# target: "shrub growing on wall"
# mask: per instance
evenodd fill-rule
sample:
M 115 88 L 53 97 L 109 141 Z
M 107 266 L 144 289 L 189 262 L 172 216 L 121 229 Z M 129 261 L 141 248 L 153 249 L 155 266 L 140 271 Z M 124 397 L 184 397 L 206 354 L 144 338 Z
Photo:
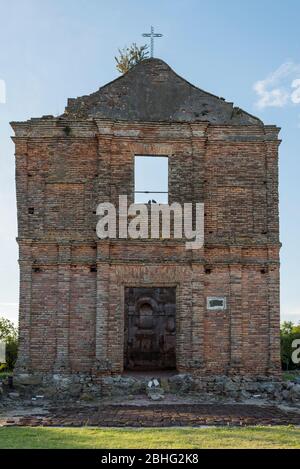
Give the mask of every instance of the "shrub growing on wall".
M 144 45 L 139 47 L 134 42 L 130 47 L 126 47 L 122 49 L 119 49 L 119 57 L 114 57 L 117 64 L 116 67 L 119 72 L 123 74 L 127 73 L 129 70 L 142 61 L 149 57 L 148 45 Z

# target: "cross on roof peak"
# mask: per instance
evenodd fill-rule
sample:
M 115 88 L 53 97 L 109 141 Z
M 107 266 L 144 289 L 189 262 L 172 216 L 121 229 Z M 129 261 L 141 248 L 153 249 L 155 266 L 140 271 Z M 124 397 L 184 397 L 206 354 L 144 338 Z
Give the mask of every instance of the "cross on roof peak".
M 163 37 L 163 34 L 157 33 L 154 32 L 154 28 L 155 27 L 151 26 L 151 32 L 149 33 L 143 33 L 142 36 L 145 37 L 150 37 L 151 39 L 151 48 L 150 50 L 151 56 L 152 59 L 154 55 L 154 38 Z

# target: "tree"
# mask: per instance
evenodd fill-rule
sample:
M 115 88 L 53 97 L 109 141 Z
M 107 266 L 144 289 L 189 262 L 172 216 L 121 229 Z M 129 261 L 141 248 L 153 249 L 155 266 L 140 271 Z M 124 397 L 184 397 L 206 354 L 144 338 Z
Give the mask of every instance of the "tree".
M 4 318 L 0 318 L 0 340 L 5 342 L 6 343 L 10 342 L 11 341 L 17 340 L 18 334 L 17 329 L 13 323 L 9 320 Z
M 18 333 L 17 329 L 13 323 L 7 319 L 3 318 L 0 318 L 0 340 L 6 344 L 6 364 L 5 368 L 12 370 L 15 364 L 17 358 L 18 340 Z
M 138 46 L 134 42 L 130 47 L 126 47 L 118 50 L 119 54 L 119 57 L 114 57 L 117 63 L 116 67 L 119 72 L 123 74 L 127 73 L 130 69 L 142 61 L 149 57 L 148 45 Z
M 292 322 L 290 321 L 284 321 L 281 326 L 281 330 L 282 334 L 288 335 L 291 334 L 294 326 Z

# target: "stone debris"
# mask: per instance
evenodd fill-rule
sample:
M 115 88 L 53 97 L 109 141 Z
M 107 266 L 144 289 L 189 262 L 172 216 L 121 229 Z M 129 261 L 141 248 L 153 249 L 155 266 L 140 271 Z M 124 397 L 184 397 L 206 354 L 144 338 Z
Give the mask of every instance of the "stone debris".
M 159 401 L 164 399 L 164 394 L 163 390 L 159 389 L 153 389 L 147 393 L 149 398 L 150 399 L 154 401 Z
M 159 379 L 153 378 L 148 382 L 147 389 L 147 394 L 150 400 L 156 401 L 163 400 L 164 398 L 164 390 L 160 385 Z
M 300 384 L 296 384 L 292 386 L 289 391 L 289 395 L 288 397 L 292 402 L 296 402 L 299 401 L 300 403 Z
M 0 381 L 0 403 L 7 399 L 27 399 L 33 403 L 37 401 L 43 402 L 48 400 L 63 401 L 91 401 L 101 399 L 128 398 L 132 399 L 136 396 L 146 396 L 152 400 L 162 400 L 166 395 L 170 396 L 195 397 L 207 402 L 229 399 L 240 401 L 251 399 L 262 399 L 268 401 L 285 402 L 295 404 L 300 404 L 300 385 L 296 380 L 290 381 L 284 381 L 277 378 L 258 376 L 254 379 L 246 376 L 194 376 L 187 374 L 166 375 L 162 377 L 154 377 L 150 378 L 146 376 L 128 375 L 98 377 L 97 379 L 82 375 L 60 377 L 56 375 L 55 379 L 45 379 L 38 385 L 34 386 L 14 383 L 14 389 L 10 389 L 7 383 Z
M 152 378 L 148 383 L 148 388 L 153 388 L 153 387 L 155 388 L 160 386 L 160 384 L 158 380 L 154 378 Z
M 8 395 L 9 398 L 12 399 L 18 399 L 20 398 L 20 394 L 17 392 L 9 392 Z

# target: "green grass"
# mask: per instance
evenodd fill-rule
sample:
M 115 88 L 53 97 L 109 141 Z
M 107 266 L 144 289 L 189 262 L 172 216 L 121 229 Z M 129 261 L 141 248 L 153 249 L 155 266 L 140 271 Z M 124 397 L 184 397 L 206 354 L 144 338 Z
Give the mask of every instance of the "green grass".
M 102 449 L 127 449 L 131 448 L 158 449 L 164 449 L 189 448 L 193 449 L 210 448 L 290 448 L 300 448 L 300 428 L 289 426 L 283 427 L 259 427 L 237 428 L 199 428 L 139 429 L 116 429 L 84 428 L 28 428 L 14 427 L 0 428 L 0 449 Z
M 291 381 L 295 379 L 295 378 L 300 376 L 300 371 L 298 370 L 290 370 L 292 371 L 287 371 L 283 372 L 282 376 L 284 381 Z
M 13 372 L 11 371 L 0 371 L 0 380 L 3 379 L 7 378 L 8 376 L 12 376 Z

